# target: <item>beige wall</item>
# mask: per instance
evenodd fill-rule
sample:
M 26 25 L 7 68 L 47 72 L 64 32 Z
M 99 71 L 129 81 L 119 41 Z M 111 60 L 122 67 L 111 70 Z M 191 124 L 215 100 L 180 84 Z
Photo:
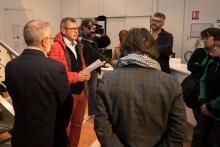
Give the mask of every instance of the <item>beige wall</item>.
M 165 27 L 169 32 L 173 33 L 174 37 L 174 52 L 176 52 L 178 57 L 182 57 L 186 50 L 194 50 L 195 43 L 198 38 L 191 38 L 190 35 L 191 23 L 215 23 L 216 19 L 220 19 L 220 10 L 218 7 L 220 4 L 220 0 L 212 0 L 210 1 L 204 0 L 138 0 L 133 1 L 131 0 L 65 0 L 0 0 L 0 22 L 4 21 L 4 8 L 24 9 L 28 9 L 33 11 L 33 15 L 34 19 L 46 20 L 50 22 L 52 26 L 52 33 L 54 36 L 59 29 L 59 23 L 61 18 L 64 17 L 69 16 L 77 18 L 91 17 L 95 17 L 98 15 L 105 15 L 111 17 L 120 17 L 117 19 L 113 19 L 109 20 L 108 31 L 113 38 L 111 48 L 113 47 L 115 43 L 118 39 L 117 37 L 118 30 L 136 25 L 139 20 L 142 24 L 146 18 L 146 23 L 149 23 L 149 16 L 153 14 L 156 11 L 162 11 L 167 15 L 167 19 Z M 199 20 L 192 20 L 192 10 L 196 10 L 200 11 L 200 15 Z M 4 40 L 3 35 L 4 26 L 3 23 L 0 23 L 0 38 Z M 128 21 L 127 17 L 132 16 L 132 21 Z M 135 16 L 137 16 L 136 22 L 135 20 Z M 143 19 L 139 17 L 143 15 Z M 145 25 L 149 27 L 149 24 Z M 119 25 L 119 28 L 116 26 Z M 125 23 L 129 22 L 129 24 Z

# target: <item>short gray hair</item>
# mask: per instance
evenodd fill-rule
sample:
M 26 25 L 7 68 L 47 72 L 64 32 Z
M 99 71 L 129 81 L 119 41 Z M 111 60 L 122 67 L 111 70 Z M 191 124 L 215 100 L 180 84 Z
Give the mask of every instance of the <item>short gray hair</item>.
M 30 46 L 37 45 L 42 41 L 45 36 L 47 31 L 49 28 L 50 24 L 47 22 L 42 21 L 38 20 L 30 20 L 32 21 L 28 21 L 24 27 L 23 33 L 24 39 L 27 45 Z
M 66 28 L 66 25 L 68 21 L 73 22 L 71 23 L 76 23 L 76 20 L 75 19 L 70 17 L 65 17 L 67 18 L 63 18 L 60 23 L 60 30 L 62 28 Z

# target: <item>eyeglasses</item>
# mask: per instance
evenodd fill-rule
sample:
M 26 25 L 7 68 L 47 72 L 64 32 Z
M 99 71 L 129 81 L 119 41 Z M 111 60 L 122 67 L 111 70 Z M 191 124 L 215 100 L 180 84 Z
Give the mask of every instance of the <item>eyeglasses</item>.
M 52 37 L 45 37 L 42 39 L 42 43 L 45 39 L 46 40 L 54 41 L 54 38 Z
M 213 36 L 203 36 L 203 38 L 202 36 L 200 40 L 205 41 L 203 40 L 207 40 Z
M 71 32 L 76 31 L 78 31 L 79 28 L 77 27 L 75 28 L 65 28 L 66 30 L 70 30 Z
M 163 22 L 163 20 L 152 19 L 152 22 L 159 23 Z

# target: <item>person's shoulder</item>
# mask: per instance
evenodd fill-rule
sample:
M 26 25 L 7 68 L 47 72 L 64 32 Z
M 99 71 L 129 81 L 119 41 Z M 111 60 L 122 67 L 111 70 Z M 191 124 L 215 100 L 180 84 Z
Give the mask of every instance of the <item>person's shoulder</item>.
M 51 49 L 63 48 L 62 47 L 62 46 L 61 42 L 55 42 L 51 45 Z
M 5 69 L 9 68 L 11 66 L 16 64 L 16 62 L 17 58 L 13 58 L 15 59 L 12 59 L 6 64 Z
M 21 59 L 21 55 L 18 56 L 10 60 L 6 65 L 6 67 L 10 65 L 16 65 L 19 60 Z
M 154 70 L 156 71 L 153 73 L 154 76 L 159 78 L 160 80 L 164 80 L 164 81 L 173 83 L 177 83 L 177 78 L 170 73 L 162 72 L 164 71 L 160 71 L 156 70 L 158 71 Z
M 162 30 L 161 32 L 163 36 L 166 36 L 173 37 L 172 33 L 169 32 L 163 29 Z
M 193 52 L 193 54 L 203 54 L 207 55 L 207 52 L 205 48 L 196 48 Z
M 203 51 L 204 53 L 205 49 L 206 48 L 196 48 L 195 51 Z
M 55 38 L 54 41 L 54 42 L 51 46 L 51 50 L 57 49 L 61 49 L 65 47 L 65 44 L 62 38 L 62 35 L 59 33 L 58 33 Z
M 47 67 L 58 68 L 65 66 L 61 63 L 60 62 L 48 57 L 46 60 L 46 64 L 49 66 Z

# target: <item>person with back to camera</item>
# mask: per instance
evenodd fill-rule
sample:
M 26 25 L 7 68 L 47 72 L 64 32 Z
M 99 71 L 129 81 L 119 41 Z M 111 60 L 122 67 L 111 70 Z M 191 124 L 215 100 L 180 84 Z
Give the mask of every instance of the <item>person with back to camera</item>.
M 66 133 L 66 128 L 68 125 L 70 119 L 72 107 L 72 99 L 70 95 L 70 89 L 65 68 L 62 64 L 47 57 L 46 53 L 50 51 L 51 42 L 50 41 L 50 35 L 51 31 L 49 23 L 38 20 L 32 20 L 27 22 L 24 28 L 23 33 L 24 39 L 28 47 L 24 50 L 22 54 L 14 59 L 7 63 L 5 70 L 6 77 L 5 82 L 9 93 L 12 99 L 15 113 L 14 123 L 11 143 L 12 147 L 68 147 L 68 139 Z
M 115 65 L 118 60 L 120 56 L 120 52 L 121 44 L 127 33 L 127 30 L 121 30 L 119 33 L 119 44 L 118 42 L 112 51 L 112 60 L 111 61 L 112 65 Z
M 198 120 L 196 126 L 193 131 L 193 134 L 192 147 L 219 147 L 220 145 L 220 65 L 220 32 L 211 37 L 214 37 L 214 46 L 212 50 L 212 52 L 213 58 L 208 61 L 207 65 L 204 70 L 203 75 L 201 78 L 200 83 L 200 90 L 199 101 L 201 112 L 201 113 L 198 118 Z
M 204 43 L 204 48 L 198 48 L 194 51 L 187 64 L 187 69 L 192 72 L 191 73 L 193 77 L 200 79 L 204 72 L 204 70 L 209 60 L 213 57 L 214 37 L 216 34 L 220 32 L 220 29 L 214 28 L 207 28 L 201 32 L 201 38 Z M 194 98 L 194 104 L 192 104 L 192 108 L 195 119 L 198 120 L 198 118 L 200 114 L 200 109 L 198 101 L 198 98 Z M 198 90 L 199 91 L 199 88 L 198 86 Z M 198 94 L 200 93 L 198 92 Z
M 94 124 L 95 131 L 98 139 L 103 147 L 182 147 L 186 136 L 186 114 L 183 100 L 181 87 L 176 78 L 170 75 L 160 71 L 160 65 L 156 60 L 159 55 L 159 51 L 155 41 L 149 31 L 144 28 L 134 28 L 129 30 L 127 35 L 123 41 L 121 48 L 122 48 L 121 57 L 115 65 L 115 70 L 111 71 L 105 73 L 98 86 L 97 93 L 97 99 L 96 114 Z
M 70 147 L 77 147 L 79 142 L 81 130 L 82 125 L 86 106 L 86 97 L 84 87 L 84 81 L 90 80 L 89 79 L 91 74 L 83 72 L 82 71 L 86 66 L 83 56 L 82 45 L 77 41 L 78 37 L 78 26 L 76 20 L 72 18 L 68 17 L 62 19 L 60 25 L 60 31 L 56 36 L 53 44 L 49 53 L 49 57 L 50 57 L 64 64 L 66 69 L 69 82 L 71 88 L 71 92 L 74 99 L 74 107 L 72 111 L 72 115 L 71 120 L 69 126 L 67 130 L 69 137 L 70 143 Z
M 173 35 L 170 33 L 164 30 L 163 27 L 165 23 L 165 16 L 164 14 L 160 12 L 155 12 L 151 21 L 151 32 L 156 41 L 160 51 L 160 55 L 157 60 L 159 63 L 161 67 L 161 70 L 167 73 L 170 73 L 170 69 L 169 62 L 170 56 L 173 52 L 172 53 L 173 43 Z

